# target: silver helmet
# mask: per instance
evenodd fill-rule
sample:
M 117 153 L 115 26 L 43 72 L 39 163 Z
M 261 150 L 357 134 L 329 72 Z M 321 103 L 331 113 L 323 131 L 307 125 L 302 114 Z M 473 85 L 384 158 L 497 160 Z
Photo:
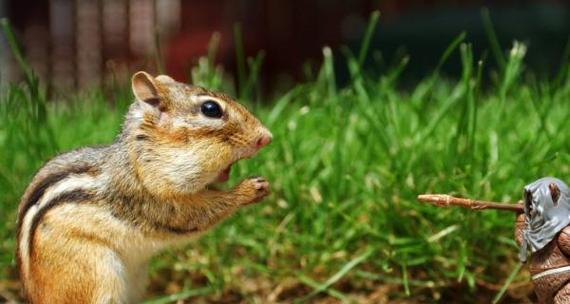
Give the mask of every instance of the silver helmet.
M 523 240 L 519 255 L 519 259 L 523 262 L 527 259 L 527 251 L 536 252 L 553 240 L 557 233 L 570 224 L 570 190 L 566 184 L 560 180 L 552 177 L 544 177 L 524 187 L 524 202 L 525 222 L 526 226 L 522 232 Z

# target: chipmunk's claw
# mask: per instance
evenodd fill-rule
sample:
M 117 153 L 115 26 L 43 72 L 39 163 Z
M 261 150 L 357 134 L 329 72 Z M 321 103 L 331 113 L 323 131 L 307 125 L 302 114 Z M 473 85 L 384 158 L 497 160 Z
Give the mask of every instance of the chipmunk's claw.
M 266 187 L 268 191 L 269 185 L 269 184 L 267 180 L 263 177 L 252 177 L 248 178 L 254 183 L 254 186 L 256 190 L 260 191 L 266 189 Z
M 250 177 L 242 182 L 240 186 L 246 193 L 246 195 L 252 199 L 245 203 L 246 205 L 259 202 L 270 193 L 270 189 L 269 182 L 263 177 Z

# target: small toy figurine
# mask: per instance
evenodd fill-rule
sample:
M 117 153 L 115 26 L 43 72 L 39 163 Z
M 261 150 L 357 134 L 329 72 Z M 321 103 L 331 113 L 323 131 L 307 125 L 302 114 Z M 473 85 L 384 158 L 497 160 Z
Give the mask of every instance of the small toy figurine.
M 570 303 L 570 190 L 566 184 L 558 179 L 550 177 L 546 177 L 538 180 L 524 187 L 524 213 L 517 216 L 515 228 L 515 238 L 520 247 L 519 259 L 523 262 L 527 261 L 527 251 L 531 251 L 529 267 L 536 294 L 540 303 Z
M 520 247 L 519 258 L 521 262 L 526 262 L 528 251 L 531 252 L 529 268 L 539 303 L 570 303 L 570 190 L 566 184 L 560 180 L 552 177 L 544 177 L 530 184 L 525 187 L 523 204 L 506 204 L 452 197 L 448 195 L 432 194 L 419 195 L 417 200 L 441 207 L 452 205 L 476 210 L 491 209 L 513 211 L 518 213 L 515 225 L 515 238 Z

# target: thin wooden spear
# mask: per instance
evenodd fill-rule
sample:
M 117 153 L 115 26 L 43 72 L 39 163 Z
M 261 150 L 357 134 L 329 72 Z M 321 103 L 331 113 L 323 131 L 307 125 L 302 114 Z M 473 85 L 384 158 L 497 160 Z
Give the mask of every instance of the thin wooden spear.
M 517 204 L 509 203 L 501 203 L 477 200 L 470 199 L 464 198 L 459 198 L 448 195 L 442 194 L 421 194 L 423 195 L 418 195 L 417 199 L 421 202 L 429 203 L 436 206 L 441 207 L 446 207 L 452 205 L 470 209 L 475 210 L 492 209 L 503 210 L 520 213 L 524 213 L 524 208 L 521 200 Z

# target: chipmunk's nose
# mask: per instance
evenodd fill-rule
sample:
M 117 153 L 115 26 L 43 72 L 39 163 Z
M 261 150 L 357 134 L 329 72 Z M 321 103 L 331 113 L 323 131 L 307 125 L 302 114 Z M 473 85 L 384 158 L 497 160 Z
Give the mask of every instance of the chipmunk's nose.
M 255 144 L 256 149 L 259 149 L 271 143 L 272 139 L 272 135 L 269 133 L 261 135 L 256 141 Z

